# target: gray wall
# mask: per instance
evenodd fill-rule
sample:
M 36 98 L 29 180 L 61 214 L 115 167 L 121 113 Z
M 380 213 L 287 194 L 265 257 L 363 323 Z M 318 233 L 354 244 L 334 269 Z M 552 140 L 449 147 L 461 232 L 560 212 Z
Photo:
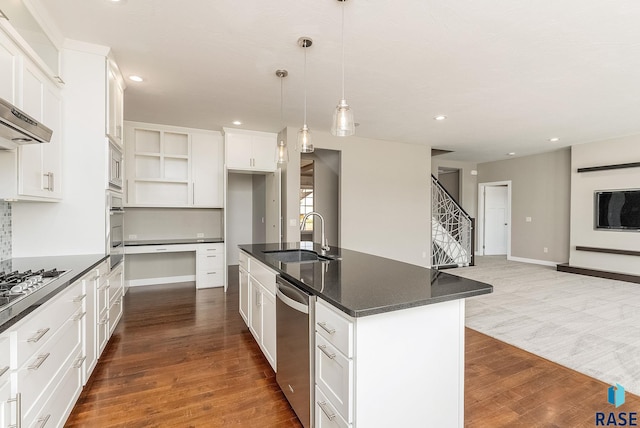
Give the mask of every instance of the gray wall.
M 511 231 L 511 257 L 522 258 L 557 263 L 567 262 L 569 257 L 570 202 L 571 150 L 567 148 L 559 150 L 530 156 L 478 164 L 478 184 L 502 181 L 512 181 Z M 532 222 L 525 222 L 526 217 L 532 217 Z M 548 253 L 544 253 L 543 247 L 548 248 Z
M 577 145 L 572 147 L 571 218 L 571 248 L 570 265 L 575 266 L 640 275 L 640 257 L 577 251 L 575 246 L 581 246 L 638 251 L 640 247 L 640 233 L 633 231 L 629 232 L 598 230 L 594 230 L 594 192 L 600 190 L 640 189 L 640 167 L 583 173 L 577 173 L 577 168 L 636 162 L 640 161 L 640 134 L 622 138 L 599 142 Z
M 205 238 L 223 238 L 222 209 L 163 208 L 134 208 L 130 207 L 125 210 L 124 225 L 124 240 L 142 240 L 198 238 L 198 233 L 203 233 Z
M 227 214 L 227 235 L 225 238 L 227 252 L 226 256 L 227 264 L 233 265 L 238 264 L 239 252 L 237 246 L 240 244 L 248 244 L 252 243 L 253 235 L 253 209 L 252 205 L 253 199 L 253 180 L 251 174 L 229 173 L 227 184 L 227 202 L 226 206 Z
M 315 148 L 341 151 L 341 190 L 340 201 L 341 247 L 368 253 L 423 266 L 430 266 L 431 245 L 430 240 L 431 227 L 430 216 L 430 179 L 431 165 L 430 146 L 416 145 L 354 137 L 335 137 L 327 132 L 315 130 L 313 134 Z M 300 158 L 295 146 L 297 129 L 287 128 L 290 161 L 283 170 L 283 191 L 287 194 L 284 215 L 286 220 L 285 241 L 295 242 L 300 240 L 299 221 L 299 208 Z
M 456 161 L 442 159 L 444 155 L 432 157 L 431 165 L 432 174 L 438 177 L 438 167 L 455 168 L 461 170 L 460 179 L 460 200 L 458 201 L 465 211 L 472 217 L 477 217 L 477 194 L 478 186 L 477 175 L 472 175 L 472 171 L 477 171 L 478 167 L 476 163 Z
M 0 201 L 0 261 L 3 260 L 10 259 L 12 256 L 11 252 L 12 244 L 11 207 L 11 203 Z
M 340 152 L 335 150 L 317 149 L 313 153 L 303 155 L 314 160 L 314 175 L 313 179 L 314 195 L 314 210 L 320 213 L 325 220 L 325 236 L 328 241 L 330 246 L 340 246 L 339 234 L 340 222 L 340 212 L 339 208 L 340 190 Z M 313 237 L 314 242 L 321 242 L 321 231 L 320 222 L 314 219 L 314 224 Z

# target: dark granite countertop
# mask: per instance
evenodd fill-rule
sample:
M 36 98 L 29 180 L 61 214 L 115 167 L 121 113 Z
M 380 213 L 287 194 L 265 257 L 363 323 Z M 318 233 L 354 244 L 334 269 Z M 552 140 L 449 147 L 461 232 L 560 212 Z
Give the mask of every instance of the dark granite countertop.
M 440 271 L 426 268 L 390 259 L 350 250 L 332 247 L 328 254 L 341 259 L 308 263 L 283 263 L 264 252 L 291 249 L 310 249 L 319 253 L 319 244 L 299 243 L 239 245 L 239 248 L 266 265 L 279 272 L 284 279 L 288 280 L 307 292 L 320 297 L 352 317 L 359 317 L 459 299 L 491 293 L 493 289 L 491 285 L 463 278 Z
M 183 239 L 165 239 L 145 240 L 125 241 L 124 244 L 126 246 L 132 246 L 155 245 L 165 245 L 188 244 L 211 243 L 221 243 L 225 240 L 221 238 L 185 238 Z
M 5 331 L 53 297 L 75 282 L 106 259 L 108 255 L 97 254 L 93 255 L 81 255 L 13 258 L 0 262 L 0 271 L 19 271 L 44 269 L 49 270 L 55 268 L 61 271 L 68 271 L 55 280 L 22 299 L 7 307 L 0 308 L 0 333 Z

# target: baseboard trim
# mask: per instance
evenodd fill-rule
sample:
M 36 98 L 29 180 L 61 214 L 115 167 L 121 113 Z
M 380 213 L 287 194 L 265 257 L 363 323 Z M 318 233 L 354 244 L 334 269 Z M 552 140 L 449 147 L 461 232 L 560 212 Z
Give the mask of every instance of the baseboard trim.
M 185 282 L 193 282 L 197 279 L 195 275 L 186 275 L 182 276 L 163 277 L 155 278 L 148 278 L 132 280 L 127 280 L 126 285 L 130 287 L 153 285 L 167 284 Z
M 640 276 L 636 275 L 616 272 L 597 270 L 586 268 L 571 266 L 567 263 L 557 264 L 557 270 L 563 272 L 603 278 L 623 281 L 640 284 Z
M 554 267 L 558 266 L 559 263 L 557 262 L 542 260 L 526 258 L 509 256 L 508 255 L 507 260 L 512 261 L 521 262 L 525 263 L 541 265 Z

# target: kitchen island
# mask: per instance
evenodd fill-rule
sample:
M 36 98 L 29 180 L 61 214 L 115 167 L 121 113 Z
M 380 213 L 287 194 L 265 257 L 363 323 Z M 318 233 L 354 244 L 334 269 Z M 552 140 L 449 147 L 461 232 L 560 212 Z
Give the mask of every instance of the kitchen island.
M 283 251 L 307 250 L 323 255 L 320 246 L 309 243 L 240 245 L 240 309 L 248 308 L 243 315 L 249 326 L 255 330 L 251 308 L 258 307 L 261 313 L 259 342 L 268 359 L 279 360 L 268 340 L 276 334 L 267 330 L 276 324 L 264 316 L 269 313 L 270 291 L 275 288 L 266 272 L 279 275 L 300 289 L 317 297 L 314 327 L 311 332 L 315 354 L 315 383 L 314 418 L 316 427 L 333 426 L 357 427 L 414 426 L 463 427 L 464 420 L 464 299 L 493 292 L 490 285 L 414 265 L 341 248 L 332 248 L 316 261 L 308 260 L 283 262 Z

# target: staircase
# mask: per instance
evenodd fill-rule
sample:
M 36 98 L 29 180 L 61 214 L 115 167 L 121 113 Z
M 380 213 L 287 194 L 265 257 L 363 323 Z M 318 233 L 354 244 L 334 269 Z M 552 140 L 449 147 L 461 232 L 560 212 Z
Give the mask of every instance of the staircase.
M 433 174 L 431 187 L 432 203 L 432 268 L 437 269 L 455 267 L 469 266 L 474 264 L 474 221 L 443 187 Z

